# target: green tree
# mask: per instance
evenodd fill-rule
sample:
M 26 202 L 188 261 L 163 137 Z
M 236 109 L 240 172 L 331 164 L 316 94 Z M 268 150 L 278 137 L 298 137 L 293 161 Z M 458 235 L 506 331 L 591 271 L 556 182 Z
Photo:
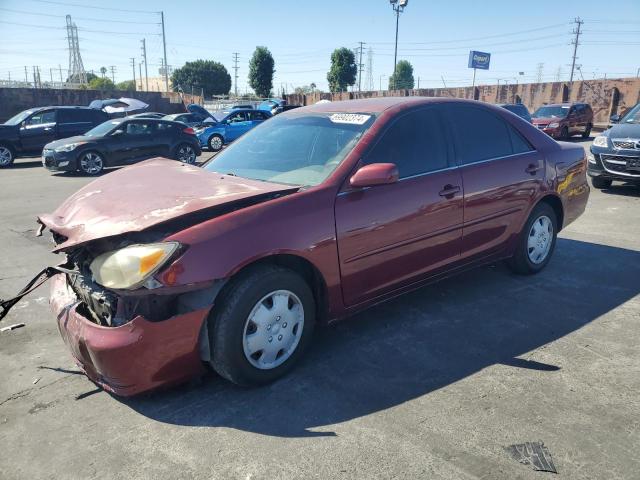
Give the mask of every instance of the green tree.
M 197 60 L 192 62 L 188 62 L 182 67 L 175 70 L 170 78 L 175 89 L 181 88 L 185 92 L 191 92 L 192 86 L 197 93 L 202 89 L 205 96 L 218 95 L 225 95 L 229 93 L 231 86 L 231 77 L 224 66 L 221 63 L 210 60 Z
M 89 89 L 96 90 L 114 90 L 115 86 L 111 79 L 104 77 L 104 78 L 101 77 L 92 79 L 89 83 Z
M 331 68 L 327 75 L 327 78 L 331 92 L 338 92 L 345 91 L 349 85 L 355 85 L 357 71 L 357 67 L 355 63 L 355 57 L 352 51 L 343 47 L 334 50 L 331 56 Z
M 103 67 L 100 68 L 100 71 L 103 78 L 104 78 L 106 73 L 107 73 L 107 68 L 103 66 Z
M 413 68 L 410 62 L 403 60 L 399 60 L 394 73 L 389 79 L 389 89 L 413 89 L 414 85 Z
M 123 81 L 116 84 L 116 89 L 126 91 L 135 91 L 136 89 L 135 82 L 132 80 L 125 80 L 127 81 Z
M 255 50 L 249 64 L 249 84 L 258 97 L 269 97 L 273 85 L 274 67 L 274 60 L 272 55 L 266 47 L 258 46 Z

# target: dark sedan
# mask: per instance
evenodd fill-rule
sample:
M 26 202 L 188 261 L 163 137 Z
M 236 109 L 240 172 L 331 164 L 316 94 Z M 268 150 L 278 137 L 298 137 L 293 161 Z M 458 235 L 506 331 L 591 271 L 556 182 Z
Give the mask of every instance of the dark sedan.
M 98 175 L 104 168 L 132 164 L 153 157 L 159 156 L 178 160 L 185 163 L 194 164 L 201 151 L 198 141 L 193 129 L 181 123 L 155 119 L 137 118 L 124 118 L 107 121 L 89 131 L 85 135 L 67 138 L 47 144 L 42 153 L 43 166 L 52 171 L 79 171 L 88 175 Z
M 86 374 L 109 391 L 129 395 L 183 381 L 202 372 L 207 363 L 227 380 L 243 385 L 258 385 L 273 381 L 294 367 L 311 341 L 315 324 L 331 322 L 428 283 L 473 267 L 504 260 L 519 274 L 539 273 L 551 260 L 558 232 L 583 213 L 589 193 L 585 152 L 579 144 L 559 143 L 508 111 L 478 102 L 442 98 L 392 97 L 307 106 L 278 115 L 242 136 L 202 168 L 154 159 L 97 179 L 65 201 L 54 213 L 39 217 L 39 222 L 54 233 L 55 252 L 67 254 L 63 268 L 46 270 L 52 276 L 51 307 L 63 339 Z

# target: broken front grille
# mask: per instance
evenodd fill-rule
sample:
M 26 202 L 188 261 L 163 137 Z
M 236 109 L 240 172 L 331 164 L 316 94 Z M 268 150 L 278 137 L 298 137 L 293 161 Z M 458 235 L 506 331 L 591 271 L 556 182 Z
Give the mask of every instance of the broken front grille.
M 621 173 L 628 176 L 640 177 L 640 156 L 608 155 L 604 154 L 600 156 L 606 170 L 616 173 Z

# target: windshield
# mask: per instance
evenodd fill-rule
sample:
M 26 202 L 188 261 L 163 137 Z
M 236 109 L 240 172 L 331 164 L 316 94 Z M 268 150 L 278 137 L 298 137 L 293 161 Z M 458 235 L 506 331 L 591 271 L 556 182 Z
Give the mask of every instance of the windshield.
M 27 117 L 33 113 L 33 111 L 31 110 L 27 110 L 22 112 L 21 112 L 11 118 L 5 122 L 5 125 L 17 125 L 24 121 Z
M 569 111 L 569 106 L 543 106 L 538 109 L 531 117 L 538 118 L 562 118 L 566 117 Z
M 620 121 L 620 123 L 628 123 L 635 124 L 640 123 L 640 104 L 635 105 L 630 111 L 625 114 Z
M 86 136 L 97 137 L 106 135 L 108 133 L 121 123 L 121 121 L 115 121 L 111 120 L 113 121 L 108 121 L 101 124 L 95 127 L 84 134 Z
M 273 118 L 250 131 L 222 152 L 205 166 L 206 170 L 258 180 L 305 186 L 317 185 L 326 179 L 344 159 L 373 122 L 373 116 L 366 114 L 334 114 L 327 113 L 288 117 L 280 116 Z

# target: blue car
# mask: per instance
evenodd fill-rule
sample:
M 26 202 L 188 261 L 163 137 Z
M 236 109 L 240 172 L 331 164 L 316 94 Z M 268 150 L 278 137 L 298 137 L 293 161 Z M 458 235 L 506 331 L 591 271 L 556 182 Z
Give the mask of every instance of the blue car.
M 272 116 L 270 112 L 266 111 L 250 109 L 235 109 L 229 112 L 224 112 L 214 113 L 215 123 L 209 126 L 195 130 L 201 146 L 206 147 L 213 151 L 218 151 L 222 149 L 224 145 L 233 141 L 251 129 L 258 125 Z

